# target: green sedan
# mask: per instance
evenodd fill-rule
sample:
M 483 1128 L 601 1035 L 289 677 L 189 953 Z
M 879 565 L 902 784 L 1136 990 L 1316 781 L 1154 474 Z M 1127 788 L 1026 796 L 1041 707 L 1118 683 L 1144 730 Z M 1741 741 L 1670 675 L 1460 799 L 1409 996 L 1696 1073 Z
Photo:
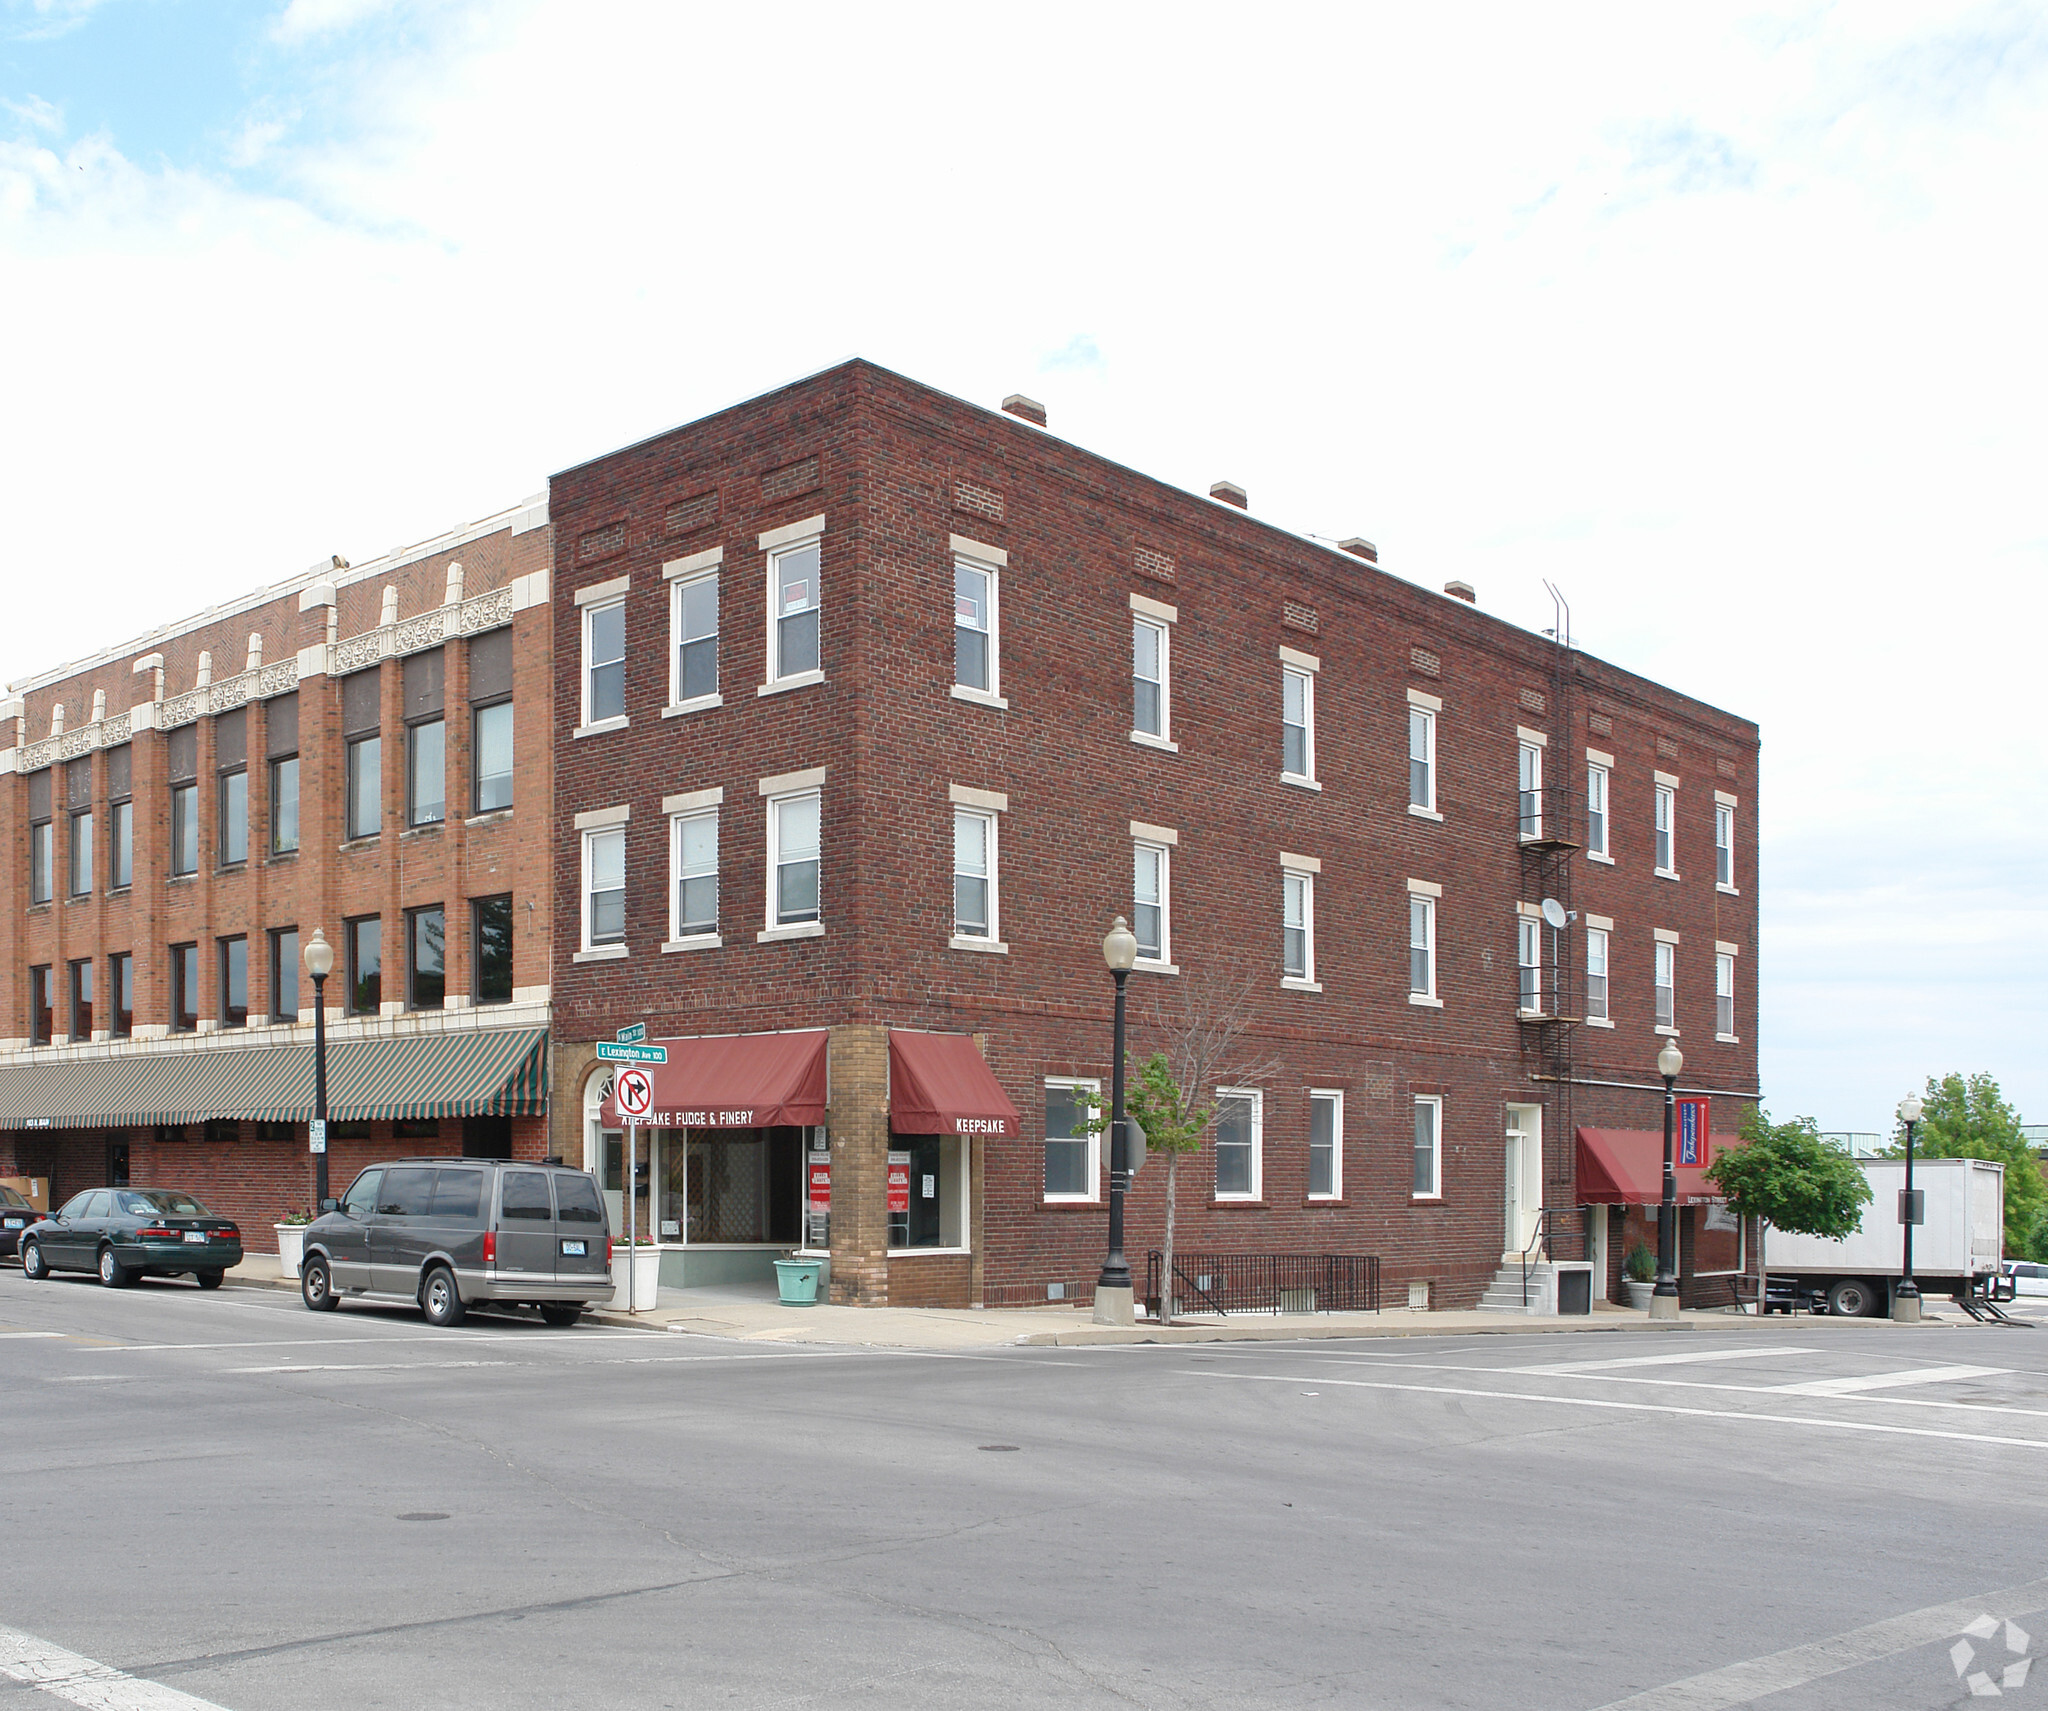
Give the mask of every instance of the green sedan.
M 240 1263 L 244 1252 L 236 1223 L 212 1212 L 194 1197 L 181 1191 L 137 1188 L 103 1188 L 83 1192 L 21 1234 L 19 1248 L 24 1276 L 37 1281 L 60 1269 L 95 1272 L 107 1287 L 122 1287 L 139 1275 L 193 1275 L 203 1289 L 219 1288 L 226 1270 Z

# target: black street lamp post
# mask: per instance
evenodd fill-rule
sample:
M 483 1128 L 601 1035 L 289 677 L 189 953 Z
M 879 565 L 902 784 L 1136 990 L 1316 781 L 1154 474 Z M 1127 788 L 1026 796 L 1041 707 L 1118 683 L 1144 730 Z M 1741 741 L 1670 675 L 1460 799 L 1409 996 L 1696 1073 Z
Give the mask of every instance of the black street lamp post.
M 329 1192 L 329 1177 L 327 1143 L 327 1069 L 324 1018 L 324 984 L 332 969 L 335 954 L 317 926 L 304 950 L 304 962 L 314 987 L 315 1006 L 315 1090 L 314 1137 L 315 1185 L 314 1208 L 316 1214 L 325 1210 Z
M 1914 1194 L 1913 1177 L 1915 1129 L 1924 1112 L 1924 1102 L 1916 1095 L 1909 1093 L 1898 1105 L 1897 1114 L 1905 1130 L 1904 1185 L 1899 1212 L 1903 1235 L 1902 1276 L 1893 1298 L 1892 1315 L 1895 1322 L 1916 1323 L 1921 1319 L 1921 1296 L 1913 1276 L 1913 1236 L 1919 1210 Z
M 1651 1319 L 1677 1319 L 1679 1312 L 1679 1291 L 1675 1267 L 1676 1199 L 1674 1148 L 1675 1081 L 1685 1062 L 1675 1039 L 1667 1038 L 1657 1057 L 1657 1067 L 1664 1084 L 1662 1189 L 1658 1228 L 1658 1267 L 1649 1310 Z
M 1125 1000 L 1127 979 L 1136 959 L 1137 944 L 1125 917 L 1118 915 L 1103 942 L 1103 956 L 1115 982 L 1110 1150 L 1110 1187 L 1108 1250 L 1095 1290 L 1093 1322 L 1114 1325 L 1134 1324 L 1134 1290 L 1125 1252 L 1124 1219 L 1129 1160 L 1125 1129 Z

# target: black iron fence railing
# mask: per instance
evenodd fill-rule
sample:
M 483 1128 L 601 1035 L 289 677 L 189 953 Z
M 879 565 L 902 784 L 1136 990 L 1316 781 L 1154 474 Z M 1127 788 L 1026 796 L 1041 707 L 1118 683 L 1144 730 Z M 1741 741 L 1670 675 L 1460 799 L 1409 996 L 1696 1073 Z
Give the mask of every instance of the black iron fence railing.
M 1380 1311 L 1380 1263 L 1377 1256 L 1313 1254 L 1225 1254 L 1184 1252 L 1175 1254 L 1174 1312 L 1179 1313 L 1296 1313 Z M 1150 1315 L 1161 1316 L 1163 1255 L 1156 1250 L 1149 1253 L 1145 1299 Z

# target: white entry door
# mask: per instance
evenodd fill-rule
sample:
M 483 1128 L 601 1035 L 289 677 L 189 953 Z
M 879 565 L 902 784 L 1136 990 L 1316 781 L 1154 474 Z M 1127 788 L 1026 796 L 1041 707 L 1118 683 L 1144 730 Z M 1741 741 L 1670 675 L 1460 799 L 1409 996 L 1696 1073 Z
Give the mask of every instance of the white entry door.
M 1534 1241 L 1543 1204 L 1542 1107 L 1538 1105 L 1508 1105 L 1504 1153 L 1504 1227 L 1506 1255 L 1520 1255 Z

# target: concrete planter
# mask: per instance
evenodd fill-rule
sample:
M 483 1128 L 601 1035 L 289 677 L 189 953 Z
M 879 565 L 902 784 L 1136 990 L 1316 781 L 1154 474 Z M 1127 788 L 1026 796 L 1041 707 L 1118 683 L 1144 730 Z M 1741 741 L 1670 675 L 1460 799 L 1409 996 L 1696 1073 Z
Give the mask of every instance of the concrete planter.
M 1632 1310 L 1648 1311 L 1654 1290 L 1654 1282 L 1637 1282 L 1633 1280 L 1624 1280 L 1624 1288 L 1626 1292 L 1629 1306 Z
M 278 1224 L 274 1226 L 281 1269 L 284 1276 L 295 1279 L 299 1277 L 303 1256 L 306 1226 Z
M 641 1312 L 655 1308 L 660 1270 L 661 1252 L 657 1247 L 639 1246 L 632 1251 L 630 1259 L 626 1248 L 614 1241 L 611 1266 L 615 1289 L 607 1306 L 622 1311 L 629 1309 L 627 1285 L 630 1267 L 633 1286 L 630 1307 Z

